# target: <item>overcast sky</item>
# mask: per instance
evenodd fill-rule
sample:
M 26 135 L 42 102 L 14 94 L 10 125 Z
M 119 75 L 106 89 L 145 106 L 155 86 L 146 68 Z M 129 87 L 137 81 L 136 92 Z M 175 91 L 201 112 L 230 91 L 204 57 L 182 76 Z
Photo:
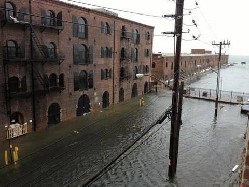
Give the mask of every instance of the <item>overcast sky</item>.
M 249 11 L 248 9 L 249 1 L 247 0 L 185 0 L 184 5 L 184 24 L 183 31 L 188 31 L 190 28 L 190 33 L 183 34 L 182 48 L 182 52 L 186 52 L 189 53 L 192 48 L 203 48 L 214 52 L 218 52 L 218 48 L 211 45 L 213 40 L 217 43 L 224 40 L 229 40 L 231 44 L 229 48 L 223 49 L 223 52 L 230 54 L 249 55 L 249 23 L 246 18 L 249 18 Z M 98 8 L 95 6 L 89 6 L 84 3 L 128 11 L 136 12 L 150 15 L 161 16 L 165 14 L 174 14 L 175 10 L 175 1 L 171 0 L 155 0 L 151 1 L 143 0 L 127 0 L 123 1 L 115 0 L 73 0 L 83 3 L 80 5 L 90 8 Z M 119 16 L 149 25 L 155 26 L 153 48 L 153 52 L 162 52 L 173 53 L 173 38 L 169 36 L 162 36 L 161 32 L 174 31 L 174 20 L 169 20 L 164 18 L 147 16 L 143 16 L 135 14 L 122 12 L 123 11 L 111 10 L 114 12 L 118 13 Z M 195 20 L 197 27 L 192 25 L 192 20 Z M 193 40 L 193 36 L 197 37 L 199 40 Z M 191 9 L 191 15 L 188 15 Z M 197 1 L 198 7 L 196 4 Z

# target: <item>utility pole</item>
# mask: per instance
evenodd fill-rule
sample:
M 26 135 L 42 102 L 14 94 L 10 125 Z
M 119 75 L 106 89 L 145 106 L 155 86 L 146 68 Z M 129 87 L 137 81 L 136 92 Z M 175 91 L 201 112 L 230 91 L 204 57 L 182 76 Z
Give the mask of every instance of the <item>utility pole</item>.
M 175 21 L 175 30 L 174 34 L 176 37 L 176 43 L 174 69 L 174 80 L 172 94 L 172 106 L 171 127 L 170 138 L 169 159 L 168 177 L 172 179 L 175 176 L 177 164 L 178 145 L 179 135 L 180 125 L 179 123 L 180 119 L 178 119 L 179 115 L 179 84 L 180 64 L 181 48 L 182 36 L 183 14 L 184 0 L 176 0 Z
M 220 92 L 219 86 L 220 82 L 219 84 L 220 80 L 220 69 L 221 63 L 220 65 L 221 57 L 221 52 L 222 46 L 230 45 L 230 41 L 224 41 L 222 42 L 217 43 L 213 42 L 212 41 L 212 45 L 217 46 L 219 46 L 219 54 L 217 68 L 217 78 L 216 93 L 215 108 L 215 113 L 214 115 L 216 121 L 217 118 L 218 105 L 219 95 L 219 90 Z

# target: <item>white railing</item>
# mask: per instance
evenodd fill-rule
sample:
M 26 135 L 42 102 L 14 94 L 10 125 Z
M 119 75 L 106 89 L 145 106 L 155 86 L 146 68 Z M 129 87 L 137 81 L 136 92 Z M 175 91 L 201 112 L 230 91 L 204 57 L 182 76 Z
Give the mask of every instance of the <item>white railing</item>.
M 19 124 L 12 124 L 8 127 L 7 132 L 7 139 L 11 139 L 17 137 L 28 133 L 28 128 L 27 123 L 25 123 L 21 125 Z

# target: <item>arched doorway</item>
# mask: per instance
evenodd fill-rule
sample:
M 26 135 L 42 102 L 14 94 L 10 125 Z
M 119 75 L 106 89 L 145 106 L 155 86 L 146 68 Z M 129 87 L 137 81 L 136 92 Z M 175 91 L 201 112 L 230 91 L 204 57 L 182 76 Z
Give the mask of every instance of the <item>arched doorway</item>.
M 61 108 L 59 104 L 57 103 L 53 103 L 49 106 L 48 111 L 48 127 L 52 126 L 51 125 L 60 123 L 61 119 L 60 118 L 61 112 Z
M 109 93 L 106 91 L 105 91 L 102 97 L 102 108 L 107 108 L 109 105 Z
M 89 97 L 85 94 L 84 94 L 79 98 L 78 103 L 78 105 L 76 113 L 77 116 L 81 116 L 85 113 L 91 112 L 90 111 L 90 101 Z
M 148 83 L 149 82 L 145 82 L 144 87 L 144 94 L 148 93 L 149 90 Z
M 134 83 L 132 88 L 132 92 L 131 96 L 132 98 L 137 96 L 138 94 L 137 89 L 137 85 L 138 84 Z
M 22 114 L 19 112 L 14 112 L 13 114 L 12 112 L 10 119 L 11 123 L 15 123 L 22 124 L 24 123 L 24 118 L 23 114 Z
M 120 88 L 119 93 L 119 102 L 124 102 L 124 89 L 122 88 Z

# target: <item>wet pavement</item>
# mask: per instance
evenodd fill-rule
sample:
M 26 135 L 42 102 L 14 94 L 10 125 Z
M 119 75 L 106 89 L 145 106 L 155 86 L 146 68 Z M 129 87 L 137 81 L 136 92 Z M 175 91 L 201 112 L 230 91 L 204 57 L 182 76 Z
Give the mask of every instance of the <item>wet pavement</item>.
M 171 103 L 171 93 L 160 92 L 156 95 L 152 94 L 145 97 L 146 106 L 138 107 L 138 99 L 133 99 L 129 102 L 119 104 L 118 106 L 87 115 L 70 122 L 56 126 L 44 132 L 34 133 L 20 139 L 16 142 L 20 148 L 20 160 L 17 164 L 0 169 L 0 186 L 80 186 L 85 184 L 104 168 L 138 138 L 160 115 Z M 241 164 L 241 154 L 244 144 L 243 135 L 246 129 L 247 119 L 244 115 L 240 115 L 240 106 L 224 105 L 219 111 L 219 116 L 215 124 L 213 120 L 214 103 L 210 102 L 188 99 L 184 99 L 183 116 L 183 124 L 180 132 L 179 155 L 176 181 L 169 182 L 167 175 L 170 123 L 166 121 L 153 127 L 147 135 L 126 152 L 114 163 L 103 172 L 90 186 L 175 186 L 211 186 L 215 185 L 226 186 L 238 183 L 239 178 L 238 173 L 232 173 L 231 170 L 235 164 Z M 60 132 L 61 137 L 55 133 L 63 129 L 64 134 Z M 47 136 L 46 141 L 38 138 Z M 43 143 L 51 141 L 48 145 Z M 40 146 L 35 148 L 34 145 Z
M 169 181 L 167 176 L 170 123 L 166 120 L 161 124 L 154 126 L 149 133 L 136 143 L 115 162 L 111 166 L 105 167 L 139 138 L 171 104 L 171 92 L 162 91 L 157 94 L 153 93 L 145 96 L 145 106 L 139 107 L 139 98 L 132 99 L 128 102 L 118 104 L 107 109 L 95 112 L 58 125 L 41 132 L 34 133 L 18 138 L 10 143 L 19 147 L 19 160 L 16 165 L 4 167 L 3 148 L 6 144 L 0 147 L 1 154 L 0 163 L 0 186 L 83 186 L 94 176 L 102 170 L 101 175 L 93 181 L 90 186 L 184 186 L 188 187 L 211 186 L 227 186 L 231 185 L 238 186 L 239 180 L 239 172 L 231 173 L 231 169 L 237 164 L 241 164 L 241 157 L 244 144 L 244 136 L 247 126 L 247 116 L 240 114 L 240 105 L 229 105 L 223 104 L 219 107 L 217 119 L 214 123 L 214 103 L 200 100 L 184 99 L 183 110 L 183 124 L 180 132 L 177 174 L 175 181 Z
M 100 178 L 93 183 L 93 186 L 169 186 L 199 187 L 217 186 L 223 187 L 230 186 L 239 186 L 239 172 L 232 172 L 232 168 L 237 164 L 241 164 L 241 157 L 244 145 L 244 134 L 246 130 L 247 122 L 246 116 L 240 114 L 240 106 L 224 105 L 219 111 L 218 119 L 214 123 L 214 103 L 198 100 L 184 99 L 183 116 L 183 125 L 181 126 L 179 147 L 177 172 L 175 181 L 171 182 L 167 178 L 168 164 L 168 154 L 169 144 L 170 124 L 165 122 L 161 125 L 156 126 L 146 138 L 142 142 L 138 142 L 125 157 L 118 162 L 111 168 Z
M 1 168 L 0 173 L 0 184 L 14 186 L 30 185 L 45 186 L 49 185 L 62 186 L 70 185 L 76 181 L 86 181 L 113 159 L 118 154 L 119 154 L 131 143 L 149 126 L 150 126 L 171 103 L 171 93 L 169 92 L 165 97 L 167 101 L 161 104 L 157 96 L 153 94 L 145 98 L 145 107 L 139 107 L 139 98 L 133 99 L 129 102 L 118 104 L 117 106 L 106 109 L 77 119 L 51 128 L 46 131 L 31 134 L 13 141 L 12 144 L 19 146 L 19 160 L 17 164 Z

